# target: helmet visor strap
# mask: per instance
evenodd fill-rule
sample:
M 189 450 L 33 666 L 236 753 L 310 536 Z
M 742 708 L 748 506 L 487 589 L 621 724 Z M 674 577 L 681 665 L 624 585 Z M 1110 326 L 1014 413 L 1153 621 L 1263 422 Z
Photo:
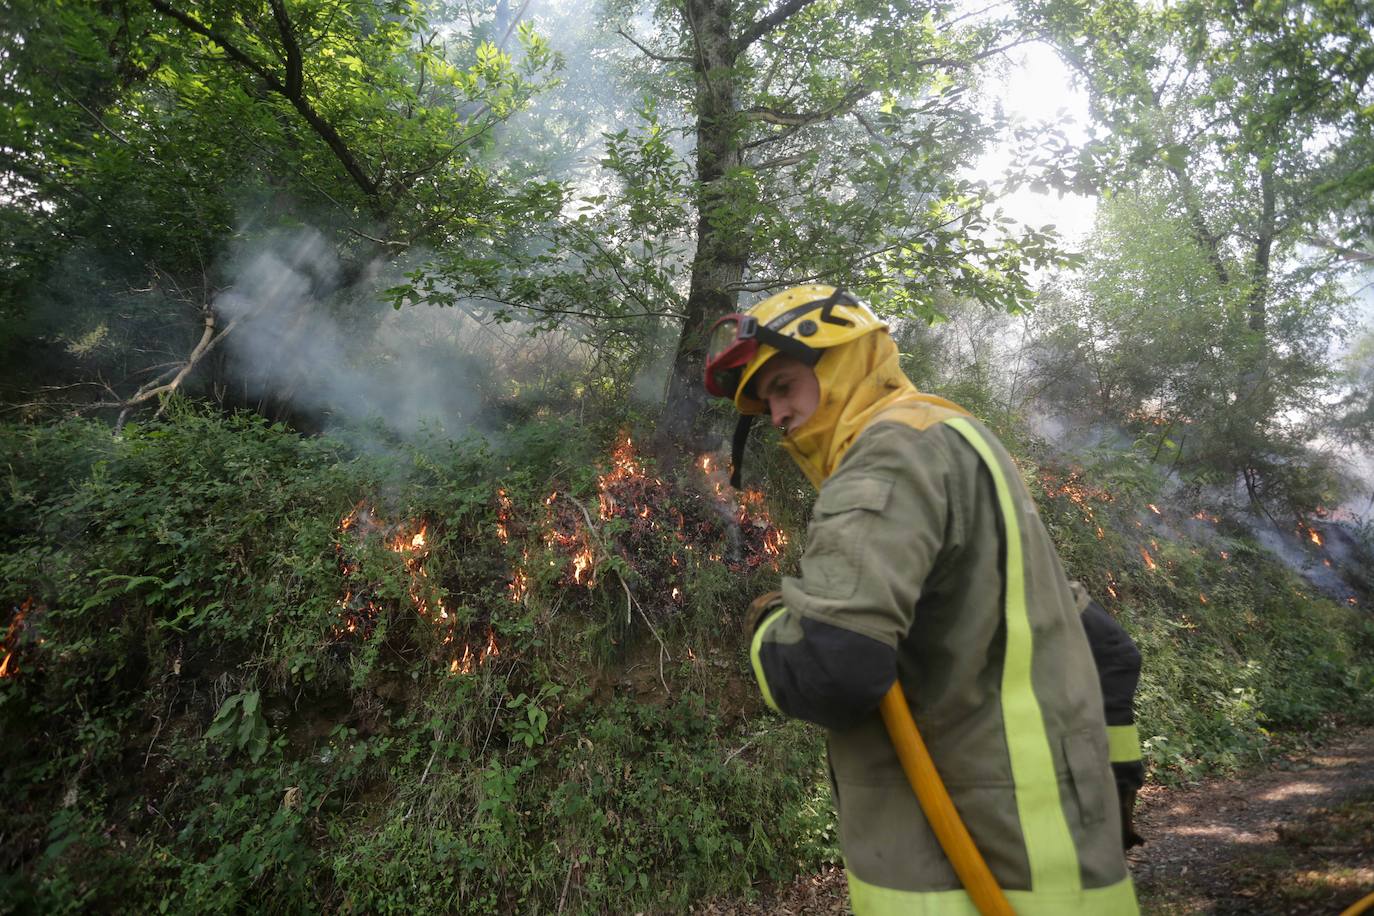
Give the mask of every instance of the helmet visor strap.
M 761 326 L 753 316 L 745 314 L 732 314 L 723 317 L 716 322 L 709 335 L 704 370 L 704 386 L 710 395 L 733 399 L 739 386 L 744 370 L 756 356 L 760 345 L 767 345 L 809 366 L 815 366 L 821 351 L 777 331 L 771 326 Z M 812 309 L 820 307 L 818 302 L 808 307 Z

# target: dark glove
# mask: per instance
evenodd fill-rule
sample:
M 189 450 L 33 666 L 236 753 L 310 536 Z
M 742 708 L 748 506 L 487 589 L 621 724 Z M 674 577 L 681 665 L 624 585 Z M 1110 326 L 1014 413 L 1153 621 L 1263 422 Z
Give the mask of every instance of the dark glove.
M 1135 832 L 1133 824 L 1133 815 L 1137 793 L 1135 789 L 1119 789 L 1118 795 L 1121 813 L 1122 834 L 1123 850 L 1128 850 L 1135 846 L 1144 844 L 1145 840 Z
M 745 620 L 744 631 L 747 640 L 752 638 L 759 624 L 768 613 L 782 605 L 782 595 L 781 591 L 774 590 L 759 596 L 751 602 Z

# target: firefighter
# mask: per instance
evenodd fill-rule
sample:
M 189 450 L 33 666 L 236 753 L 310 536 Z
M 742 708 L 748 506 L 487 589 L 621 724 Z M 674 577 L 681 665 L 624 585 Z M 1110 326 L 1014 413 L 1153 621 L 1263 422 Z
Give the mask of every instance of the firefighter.
M 827 728 L 829 766 L 854 913 L 974 913 L 975 909 L 914 796 L 877 708 L 894 683 L 899 683 L 950 796 L 979 852 L 1016 914 L 1134 914 L 1138 909 L 1122 851 L 1100 687 L 1068 580 L 1030 498 L 1005 450 L 985 428 L 952 402 L 918 392 L 900 370 L 897 349 L 884 324 L 854 297 L 825 285 L 789 289 L 716 323 L 708 343 L 705 386 L 712 395 L 731 398 L 742 417 L 735 438 L 735 483 L 751 418 L 766 414 L 784 434 L 783 446 L 818 490 L 798 577 L 784 577 L 781 590 L 754 601 L 747 620 L 752 667 L 767 706 Z
M 1138 732 L 1134 720 L 1134 700 L 1142 664 L 1140 653 L 1131 637 L 1103 606 L 1090 596 L 1080 583 L 1072 581 L 1071 586 L 1093 657 L 1103 695 L 1109 745 L 1109 757 L 1117 789 L 1124 850 L 1143 844 L 1144 840 L 1135 832 L 1133 815 L 1137 793 L 1143 784 L 1145 775 Z

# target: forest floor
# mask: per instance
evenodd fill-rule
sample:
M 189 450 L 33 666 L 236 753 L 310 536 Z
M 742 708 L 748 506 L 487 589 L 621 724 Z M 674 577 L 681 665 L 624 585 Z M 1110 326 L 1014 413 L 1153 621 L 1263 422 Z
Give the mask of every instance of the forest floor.
M 1233 778 L 1205 780 L 1185 787 L 1150 786 L 1143 790 L 1137 811 L 1136 829 L 1148 842 L 1128 855 L 1144 913 L 1171 916 L 1186 914 L 1335 914 L 1374 890 L 1374 728 L 1349 731 L 1324 746 Z M 719 900 L 693 910 L 705 916 L 789 916 L 848 913 L 843 869 L 835 867 L 765 891 L 754 905 Z

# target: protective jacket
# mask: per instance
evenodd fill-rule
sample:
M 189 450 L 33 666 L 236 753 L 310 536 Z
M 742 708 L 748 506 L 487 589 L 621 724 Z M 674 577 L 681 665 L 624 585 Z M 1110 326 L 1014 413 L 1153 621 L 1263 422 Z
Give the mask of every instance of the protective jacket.
M 829 761 L 853 908 L 857 914 L 975 912 L 918 806 L 876 709 L 894 679 L 899 680 L 936 765 L 973 839 L 1018 914 L 1135 913 L 1137 902 L 1123 859 L 1100 687 L 1073 593 L 1018 472 L 996 439 L 954 404 L 918 393 L 901 372 L 895 347 L 886 333 L 874 333 L 826 352 L 816 368 L 822 397 L 816 413 L 783 444 L 819 489 L 798 576 L 782 582 L 783 605 L 764 618 L 753 635 L 750 654 L 764 699 L 773 708 L 827 727 Z

